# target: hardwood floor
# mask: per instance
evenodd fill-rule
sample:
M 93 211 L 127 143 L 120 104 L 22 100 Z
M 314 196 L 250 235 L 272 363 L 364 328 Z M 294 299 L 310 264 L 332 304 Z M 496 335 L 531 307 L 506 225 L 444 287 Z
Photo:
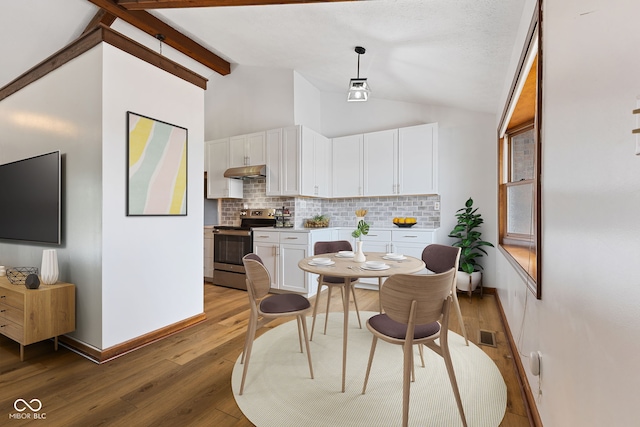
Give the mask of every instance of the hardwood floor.
M 230 378 L 234 364 L 242 349 L 248 316 L 248 300 L 245 292 L 206 284 L 204 288 L 207 320 L 193 327 L 104 364 L 97 365 L 61 346 L 58 352 L 53 352 L 53 341 L 47 341 L 25 347 L 25 362 L 20 362 L 19 345 L 0 335 L 0 417 L 9 421 L 6 425 L 86 426 L 252 426 L 236 406 L 231 389 Z M 494 296 L 485 294 L 484 298 L 460 296 L 460 303 L 470 340 L 477 344 L 480 329 L 495 332 L 497 347 L 480 346 L 497 364 L 506 382 L 508 393 L 506 414 L 500 426 L 509 427 L 530 426 L 510 352 Z M 17 399 L 28 401 L 35 398 L 42 402 L 42 408 L 38 414 L 46 416 L 46 421 L 9 418 L 19 412 L 13 408 Z M 377 292 L 357 289 L 359 310 L 378 311 Z M 332 310 L 342 311 L 338 292 L 332 299 Z M 275 320 L 259 331 L 259 335 L 287 320 Z M 452 312 L 451 329 L 459 333 L 457 317 Z

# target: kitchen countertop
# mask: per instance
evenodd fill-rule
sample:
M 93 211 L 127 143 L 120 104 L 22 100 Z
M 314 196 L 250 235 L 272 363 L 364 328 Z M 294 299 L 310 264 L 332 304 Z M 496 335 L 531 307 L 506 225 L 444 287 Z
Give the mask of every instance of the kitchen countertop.
M 280 227 L 282 228 L 268 227 L 254 227 L 253 230 L 271 231 L 275 231 L 282 232 L 280 231 L 291 232 L 302 232 L 300 233 L 310 232 L 316 230 L 333 230 L 356 229 L 353 227 L 342 226 L 344 227 L 335 227 L 313 228 L 306 228 L 296 227 L 288 228 Z M 422 228 L 418 227 L 404 228 L 393 226 L 391 227 L 371 227 L 371 230 L 388 231 L 436 231 L 440 228 Z

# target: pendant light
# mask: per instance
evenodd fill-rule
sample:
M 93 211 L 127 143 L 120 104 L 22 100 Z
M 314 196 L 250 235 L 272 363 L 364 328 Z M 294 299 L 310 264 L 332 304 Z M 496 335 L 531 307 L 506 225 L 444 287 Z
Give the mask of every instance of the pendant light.
M 349 89 L 347 101 L 350 102 L 362 102 L 367 101 L 371 90 L 366 78 L 360 78 L 359 75 L 360 59 L 360 55 L 366 53 L 366 48 L 359 46 L 355 47 L 355 51 L 358 55 L 357 78 L 350 79 Z

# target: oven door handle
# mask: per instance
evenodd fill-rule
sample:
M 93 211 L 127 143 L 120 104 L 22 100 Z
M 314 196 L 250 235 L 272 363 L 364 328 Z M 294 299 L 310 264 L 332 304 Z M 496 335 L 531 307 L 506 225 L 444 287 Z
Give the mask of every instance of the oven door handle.
M 214 235 L 218 235 L 221 236 L 225 235 L 236 236 L 251 236 L 251 232 L 246 230 L 218 230 L 214 229 L 213 231 Z

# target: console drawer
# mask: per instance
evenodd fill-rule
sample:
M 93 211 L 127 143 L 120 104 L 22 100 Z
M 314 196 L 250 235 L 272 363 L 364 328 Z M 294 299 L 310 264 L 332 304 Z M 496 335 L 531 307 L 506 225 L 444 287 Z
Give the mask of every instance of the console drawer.
M 20 310 L 24 310 L 24 297 L 22 293 L 15 291 L 2 287 L 0 287 L 0 304 L 5 304 L 16 308 Z M 22 285 L 14 285 L 17 286 L 24 286 Z
M 8 320 L 18 324 L 22 324 L 24 319 L 24 311 L 11 306 L 6 304 L 0 303 L 0 323 L 4 320 Z
M 23 327 L 20 325 L 5 319 L 0 319 L 0 333 L 17 342 L 24 345 L 24 340 Z

